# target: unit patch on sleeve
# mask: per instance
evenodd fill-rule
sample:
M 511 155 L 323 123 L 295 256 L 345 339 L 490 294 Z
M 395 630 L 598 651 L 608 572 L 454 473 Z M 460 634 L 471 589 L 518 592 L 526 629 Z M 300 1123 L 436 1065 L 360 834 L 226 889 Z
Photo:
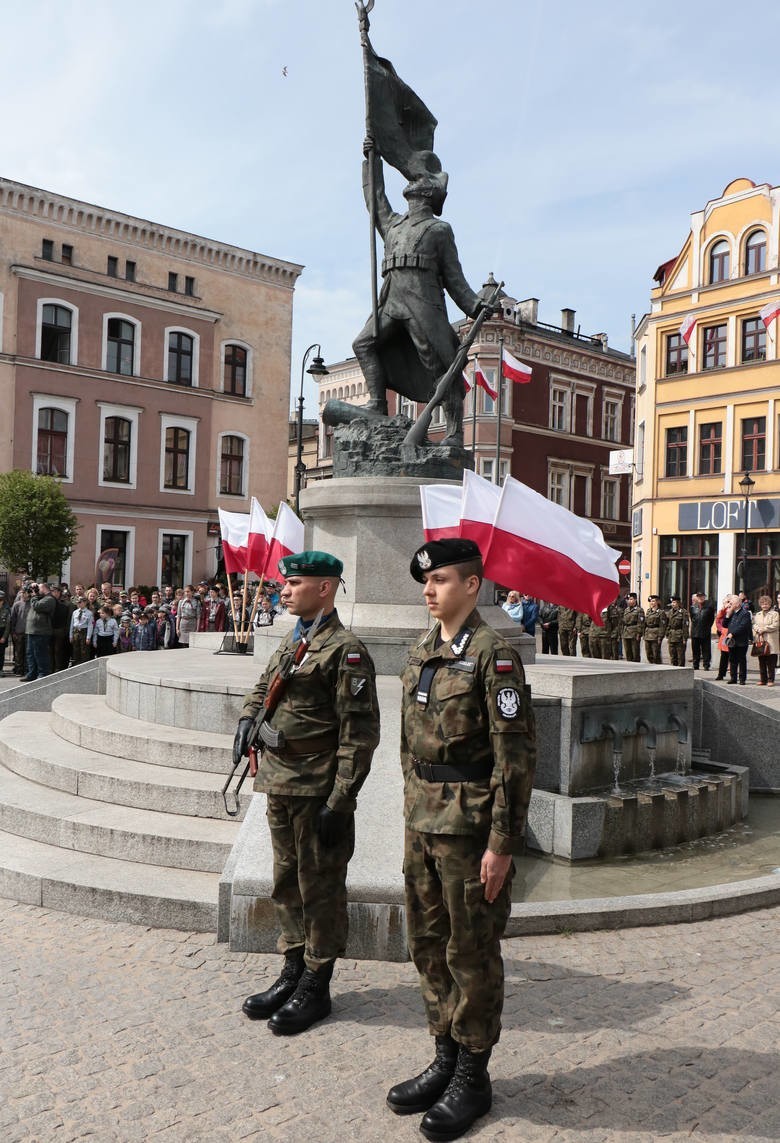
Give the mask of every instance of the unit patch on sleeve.
M 518 716 L 520 708 L 520 697 L 518 691 L 514 688 L 506 687 L 498 691 L 496 701 L 499 714 L 504 718 L 508 720 L 514 719 Z
M 359 665 L 362 661 L 360 652 L 348 652 L 346 657 L 346 661 L 347 665 L 352 666 Z
M 515 666 L 514 661 L 511 659 L 496 658 L 495 663 L 495 668 L 498 673 L 509 673 L 513 671 Z

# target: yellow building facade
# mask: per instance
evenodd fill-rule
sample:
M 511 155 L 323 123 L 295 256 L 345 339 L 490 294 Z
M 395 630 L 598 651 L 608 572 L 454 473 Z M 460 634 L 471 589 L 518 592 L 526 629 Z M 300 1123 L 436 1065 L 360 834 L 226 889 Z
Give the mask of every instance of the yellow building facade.
M 722 195 L 691 216 L 691 230 L 679 254 L 656 270 L 650 310 L 636 328 L 637 382 L 632 529 L 632 581 L 646 601 L 647 594 L 680 595 L 685 603 L 699 589 L 715 602 L 743 586 L 754 602 L 765 590 L 774 598 L 780 587 L 780 365 L 778 320 L 769 315 L 775 301 L 780 305 L 780 188 L 739 178 L 728 185 Z

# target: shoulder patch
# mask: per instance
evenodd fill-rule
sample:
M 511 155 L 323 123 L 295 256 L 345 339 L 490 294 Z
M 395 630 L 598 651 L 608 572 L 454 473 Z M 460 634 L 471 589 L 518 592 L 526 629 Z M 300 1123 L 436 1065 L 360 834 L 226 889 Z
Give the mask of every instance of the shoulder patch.
M 346 663 L 351 666 L 358 665 L 362 662 L 362 657 L 360 652 L 357 651 L 347 652 Z
M 495 668 L 498 673 L 507 673 L 512 672 L 515 668 L 515 664 L 513 659 L 496 657 L 495 662 Z
M 498 712 L 504 719 L 511 720 L 517 718 L 520 711 L 520 694 L 515 688 L 507 687 L 502 689 L 497 693 L 496 700 Z

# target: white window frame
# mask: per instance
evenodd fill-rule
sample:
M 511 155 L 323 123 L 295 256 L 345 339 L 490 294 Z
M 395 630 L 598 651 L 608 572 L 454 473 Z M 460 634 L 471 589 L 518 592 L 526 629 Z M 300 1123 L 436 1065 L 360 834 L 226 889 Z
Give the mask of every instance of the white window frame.
M 60 396 L 33 393 L 32 430 L 31 472 L 37 473 L 37 446 L 39 413 L 41 409 L 50 407 L 65 412 L 68 417 L 68 426 L 66 444 L 66 463 L 67 475 L 55 478 L 61 482 L 72 484 L 74 479 L 76 409 L 79 399 Z
M 398 413 L 407 417 L 414 422 L 417 417 L 417 403 L 404 396 L 399 394 L 398 401 Z
M 228 429 L 218 434 L 217 440 L 216 473 L 216 495 L 221 498 L 226 496 L 232 503 L 248 496 L 248 482 L 250 439 L 246 434 L 239 431 Z M 244 444 L 241 489 L 241 493 L 228 493 L 220 491 L 221 479 L 221 468 L 222 442 L 225 436 L 233 436 L 242 440 Z
M 571 494 L 571 486 L 570 473 L 567 469 L 554 465 L 550 465 L 548 469 L 548 485 L 547 498 L 553 502 L 569 509 Z M 562 496 L 562 500 L 553 495 L 553 484 L 554 479 L 560 482 L 560 489 Z
M 56 305 L 68 309 L 72 315 L 70 354 L 69 366 L 77 366 L 79 362 L 78 351 L 79 317 L 79 308 L 72 303 L 58 297 L 45 297 L 37 299 L 36 308 L 35 353 L 36 359 L 41 360 L 42 326 L 42 312 L 45 305 Z M 47 365 L 65 363 L 46 362 Z
M 108 339 L 107 328 L 109 320 L 118 319 L 130 323 L 135 328 L 133 347 L 133 369 L 130 375 L 111 372 L 111 377 L 140 376 L 141 343 L 142 325 L 140 320 L 126 313 L 114 312 L 103 313 L 102 349 L 101 354 L 101 369 L 107 373 L 107 359 Z M 193 364 L 194 362 L 194 348 L 193 350 Z
M 159 491 L 166 495 L 195 496 L 195 484 L 198 418 L 193 418 L 179 415 L 165 414 L 160 414 L 161 431 L 160 436 L 160 458 Z M 190 445 L 188 455 L 188 485 L 186 489 L 169 488 L 165 486 L 165 461 L 166 433 L 168 428 L 182 428 L 190 432 Z
M 570 432 L 571 424 L 571 391 L 568 386 L 552 383 L 550 387 L 549 422 L 549 426 L 553 431 L 562 432 Z M 563 425 L 559 427 L 556 423 L 555 413 L 558 409 L 562 410 Z M 561 395 L 563 401 L 555 401 L 555 394 Z
M 596 386 L 577 380 L 572 387 L 572 392 L 570 414 L 570 432 L 577 436 L 577 424 L 576 407 L 577 397 L 584 396 L 587 400 L 586 429 L 586 437 L 590 439 L 593 435 L 593 424 Z
M 635 452 L 635 480 L 638 484 L 643 478 L 644 472 L 644 459 L 646 439 L 646 423 L 644 419 L 637 424 Z
M 602 476 L 601 485 L 601 517 L 603 520 L 616 521 L 620 520 L 620 482 L 618 478 L 606 476 Z M 607 492 L 610 488 L 612 490 L 614 498 L 614 515 L 607 514 Z
M 438 428 L 445 427 L 446 421 L 443 405 L 442 404 L 438 404 L 433 411 L 431 419 L 431 428 Z
M 611 443 L 619 444 L 622 443 L 622 427 L 623 397 L 622 393 L 608 391 L 602 391 L 602 439 Z M 608 405 L 613 405 L 615 410 L 615 436 L 610 438 L 607 434 L 607 409 Z
M 97 401 L 100 412 L 100 418 L 98 460 L 98 486 L 103 487 L 137 489 L 137 461 L 140 417 L 141 409 L 137 407 L 120 405 Z M 105 422 L 110 417 L 121 417 L 131 422 L 130 456 L 129 471 L 129 482 L 118 482 L 103 480 L 103 456 L 105 444 Z
M 237 338 L 227 338 L 220 344 L 220 376 L 218 390 L 230 395 L 224 386 L 225 358 L 226 348 L 230 345 L 234 345 L 245 350 L 247 354 L 245 396 L 247 398 L 251 397 L 253 392 L 253 368 L 254 352 L 252 346 Z
M 97 569 L 97 564 L 102 548 L 100 541 L 100 536 L 103 529 L 117 532 L 121 531 L 127 533 L 126 554 L 126 565 L 125 569 L 126 581 L 122 586 L 126 588 L 135 582 L 134 568 L 135 556 L 135 538 L 136 530 L 135 526 L 125 525 L 117 526 L 115 520 L 110 519 L 103 521 L 96 522 L 95 538 L 95 554 L 93 565 Z
M 180 333 L 190 336 L 193 340 L 192 377 L 192 383 L 190 388 L 199 388 L 200 340 L 200 336 L 192 329 L 178 325 L 166 327 L 164 331 L 164 357 L 162 374 L 164 382 L 169 383 L 168 361 L 169 357 L 169 339 L 171 334 Z M 185 389 L 189 387 L 175 383 L 177 388 Z
M 492 483 L 494 479 L 495 467 L 495 456 L 480 458 L 479 463 L 480 476 Z M 501 457 L 499 461 L 499 487 L 502 486 L 509 474 L 509 459 Z
M 162 541 L 165 534 L 183 536 L 187 538 L 185 563 L 182 587 L 192 582 L 193 535 L 193 531 L 171 527 L 159 528 L 158 530 L 156 583 L 162 586 Z

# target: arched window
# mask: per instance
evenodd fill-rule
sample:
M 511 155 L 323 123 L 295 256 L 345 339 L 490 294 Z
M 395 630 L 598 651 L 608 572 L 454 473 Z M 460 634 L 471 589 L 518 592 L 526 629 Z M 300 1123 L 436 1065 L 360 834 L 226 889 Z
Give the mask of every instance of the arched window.
M 728 280 L 730 271 L 729 265 L 730 259 L 729 243 L 724 240 L 719 240 L 711 247 L 709 255 L 709 282 L 712 284 Z
M 761 228 L 751 232 L 748 236 L 745 243 L 745 274 L 750 274 L 762 272 L 766 269 L 766 233 Z
M 131 322 L 118 318 L 109 318 L 107 325 L 107 340 L 106 367 L 107 371 L 123 375 L 132 376 L 134 371 L 135 327 Z
M 190 432 L 183 428 L 174 426 L 166 428 L 165 443 L 165 470 L 164 487 L 169 489 L 188 490 L 190 451 Z
M 239 396 L 246 396 L 247 380 L 247 350 L 241 346 L 234 344 L 227 344 L 225 347 L 223 381 L 224 392 Z
M 175 331 L 169 333 L 168 348 L 168 367 L 167 380 L 171 383 L 186 386 L 192 386 L 193 380 L 193 353 L 194 341 L 193 337 L 185 333 Z
M 243 495 L 244 471 L 244 457 L 245 441 L 241 436 L 227 434 L 222 437 L 220 464 L 220 494 L 229 495 Z
M 128 419 L 116 416 L 110 416 L 105 418 L 103 449 L 103 481 L 115 483 L 129 483 L 130 479 L 131 423 Z
M 42 309 L 40 356 L 41 360 L 63 364 L 71 364 L 71 358 L 72 311 L 67 307 L 55 304 L 45 304 Z
M 37 451 L 37 463 L 36 470 L 39 475 L 47 475 L 60 477 L 67 476 L 68 413 L 58 408 L 44 407 L 39 409 L 38 416 Z

